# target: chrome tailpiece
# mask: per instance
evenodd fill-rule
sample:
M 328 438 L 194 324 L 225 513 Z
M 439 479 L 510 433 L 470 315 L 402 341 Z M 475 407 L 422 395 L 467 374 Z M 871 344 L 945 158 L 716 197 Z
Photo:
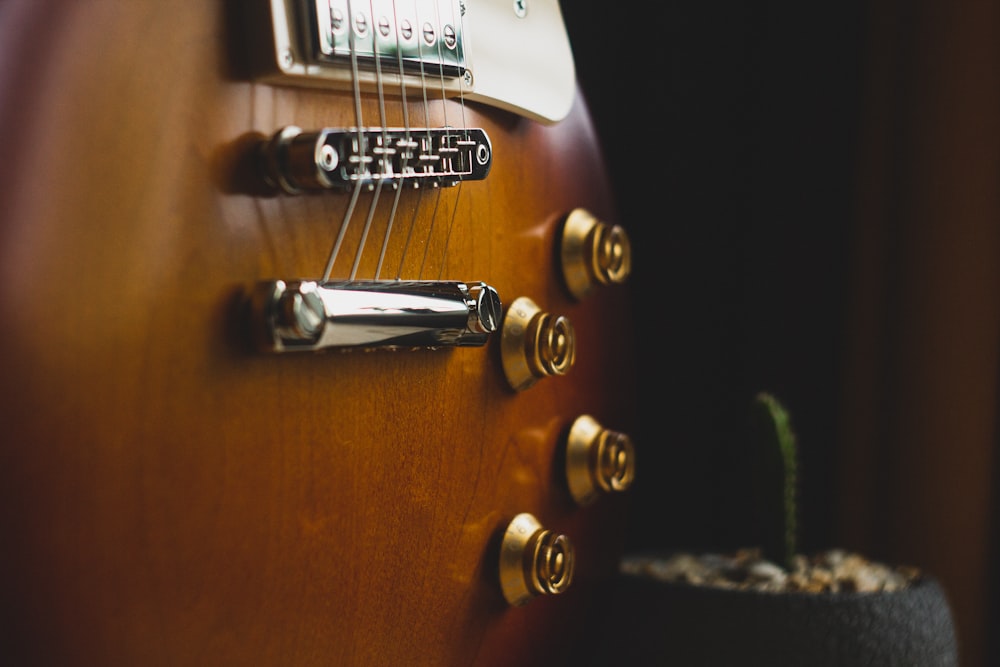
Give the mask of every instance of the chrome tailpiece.
M 259 283 L 253 288 L 250 301 L 252 322 L 258 349 L 270 352 L 309 351 L 331 348 L 430 348 L 484 345 L 500 324 L 502 307 L 497 290 L 484 283 L 467 283 L 452 281 L 357 281 L 329 282 L 276 280 Z

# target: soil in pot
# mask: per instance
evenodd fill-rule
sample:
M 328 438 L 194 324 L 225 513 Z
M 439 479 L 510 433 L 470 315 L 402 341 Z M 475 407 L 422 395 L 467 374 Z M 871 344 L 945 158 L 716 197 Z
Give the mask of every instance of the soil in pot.
M 830 550 L 809 558 L 798 556 L 789 571 L 761 558 L 758 550 L 746 550 L 731 554 L 692 554 L 634 555 L 624 559 L 608 618 L 607 633 L 591 664 L 710 666 L 749 665 L 811 667 L 959 667 L 955 626 L 944 590 L 934 578 L 913 567 L 891 567 L 846 551 Z

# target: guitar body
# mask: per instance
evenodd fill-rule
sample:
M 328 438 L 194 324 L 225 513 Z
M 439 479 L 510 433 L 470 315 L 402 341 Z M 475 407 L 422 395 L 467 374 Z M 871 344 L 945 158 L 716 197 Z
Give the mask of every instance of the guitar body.
M 601 597 L 621 553 L 627 494 L 609 495 L 583 508 L 565 490 L 561 448 L 572 420 L 585 413 L 624 433 L 633 425 L 634 387 L 629 292 L 612 285 L 575 300 L 562 282 L 557 256 L 559 224 L 577 206 L 615 222 L 613 204 L 587 110 L 578 98 L 566 119 L 549 126 L 496 108 L 451 100 L 412 105 L 411 120 L 434 127 L 462 122 L 489 132 L 495 158 L 488 178 L 451 188 L 406 190 L 386 255 L 389 275 L 489 282 L 506 306 L 520 295 L 572 321 L 577 337 L 576 363 L 566 376 L 549 377 L 517 392 L 504 380 L 497 334 L 484 347 L 269 354 L 254 349 L 245 315 L 248 287 L 263 280 L 321 275 L 350 197 L 337 191 L 291 196 L 263 189 L 246 168 L 247 147 L 286 125 L 314 128 L 352 125 L 356 108 L 350 93 L 259 83 L 241 72 L 246 33 L 238 17 L 241 3 L 183 2 L 8 3 L 0 9 L 0 288 L 0 476 L 1 652 L 16 664 L 161 665 L 518 665 L 559 663 L 585 649 L 599 619 Z M 521 511 L 573 540 L 577 571 L 567 591 L 510 607 L 499 592 L 497 555 L 504 528 Z M 370 236 L 379 238 L 359 261 L 358 276 L 373 277 L 392 197 L 377 203 Z M 358 247 L 363 225 L 355 220 L 345 235 L 344 248 Z M 347 277 L 355 255 L 345 249 L 332 277 Z M 389 99 L 387 125 L 401 124 L 400 100 Z M 379 118 L 376 97 L 363 96 L 364 116 Z M 405 228 L 422 231 L 404 255 Z M 375 193 L 363 193 L 356 208 L 366 213 Z

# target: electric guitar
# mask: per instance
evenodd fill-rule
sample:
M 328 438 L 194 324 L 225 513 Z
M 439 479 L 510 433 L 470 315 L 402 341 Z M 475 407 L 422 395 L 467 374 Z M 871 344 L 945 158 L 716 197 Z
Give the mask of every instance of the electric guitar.
M 14 664 L 110 665 L 519 665 L 560 663 L 585 652 L 600 629 L 601 601 L 620 556 L 635 453 L 631 438 L 635 394 L 628 236 L 618 221 L 591 120 L 576 87 L 571 50 L 556 0 L 303 0 L 62 3 L 18 0 L 0 4 L 0 375 L 1 653 Z

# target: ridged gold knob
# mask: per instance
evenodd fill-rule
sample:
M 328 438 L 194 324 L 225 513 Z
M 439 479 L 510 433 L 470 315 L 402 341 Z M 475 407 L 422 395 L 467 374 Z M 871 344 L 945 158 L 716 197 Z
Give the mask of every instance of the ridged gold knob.
M 528 297 L 519 297 L 509 307 L 505 315 L 501 335 L 501 353 L 504 372 L 510 386 L 518 391 L 526 389 L 534 384 L 538 379 L 550 376 L 566 374 L 575 362 L 576 343 L 574 330 L 569 320 L 543 311 Z
M 521 606 L 538 595 L 559 594 L 565 591 L 572 581 L 575 562 L 574 550 L 568 538 L 544 529 L 535 517 L 528 513 L 517 514 L 507 527 L 502 542 L 499 564 L 501 589 L 506 600 L 511 606 Z
M 631 439 L 625 434 L 607 429 L 589 415 L 581 415 L 571 426 L 566 449 L 566 474 L 570 492 L 577 503 L 584 506 L 592 503 L 603 493 L 623 492 L 631 485 L 635 474 L 635 454 Z
M 586 210 L 577 208 L 569 214 L 563 226 L 560 254 L 563 276 L 570 293 L 579 300 L 583 298 L 595 284 L 607 285 L 624 283 L 631 272 L 631 248 L 628 236 L 624 229 L 617 225 L 610 225 L 599 220 Z

